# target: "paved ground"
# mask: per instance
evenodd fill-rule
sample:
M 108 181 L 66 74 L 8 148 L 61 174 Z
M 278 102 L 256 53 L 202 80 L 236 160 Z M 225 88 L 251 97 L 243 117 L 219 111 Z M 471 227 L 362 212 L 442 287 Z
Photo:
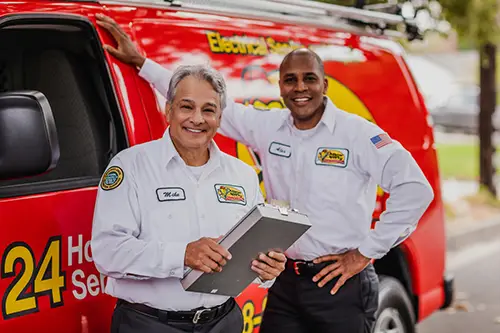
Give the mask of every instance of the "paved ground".
M 437 313 L 426 319 L 418 328 L 418 333 L 500 333 L 500 236 L 497 241 L 489 243 L 478 245 L 456 253 L 448 253 L 448 270 L 454 273 L 457 293 L 457 298 L 454 309 Z

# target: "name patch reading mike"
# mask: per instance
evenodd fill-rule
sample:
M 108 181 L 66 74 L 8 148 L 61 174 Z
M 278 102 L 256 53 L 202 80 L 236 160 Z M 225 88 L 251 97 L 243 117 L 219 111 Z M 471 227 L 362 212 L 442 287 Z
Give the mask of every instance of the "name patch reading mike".
M 160 202 L 169 201 L 176 201 L 185 200 L 186 198 L 184 189 L 183 189 L 179 187 L 168 187 L 164 188 L 158 188 L 156 191 L 157 197 Z

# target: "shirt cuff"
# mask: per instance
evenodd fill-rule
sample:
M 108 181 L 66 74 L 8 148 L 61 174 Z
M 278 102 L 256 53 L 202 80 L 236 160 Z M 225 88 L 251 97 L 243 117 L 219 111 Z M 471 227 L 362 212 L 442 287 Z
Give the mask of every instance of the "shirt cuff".
M 162 78 L 156 77 L 160 75 L 160 76 L 165 75 L 165 70 L 166 72 L 167 70 L 170 75 L 170 71 L 169 71 L 165 68 L 157 63 L 147 58 L 146 59 L 143 65 L 140 69 L 138 75 L 144 79 L 149 82 L 157 82 Z
M 166 246 L 164 255 L 166 260 L 168 260 L 169 265 L 168 266 L 172 268 L 167 273 L 168 277 L 174 277 L 180 279 L 184 277 L 185 269 L 184 263 L 185 255 L 187 244 L 187 242 L 179 242 L 175 243 L 171 243 Z
M 370 236 L 372 235 L 368 235 L 358 248 L 358 251 L 364 256 L 371 259 L 379 259 L 383 257 L 388 251 L 389 250 L 382 249 L 380 245 Z
M 259 284 L 259 288 L 264 288 L 269 289 L 274 283 L 276 279 L 277 278 L 275 278 L 271 280 L 264 281 L 259 277 L 258 277 L 253 281 L 258 284 Z

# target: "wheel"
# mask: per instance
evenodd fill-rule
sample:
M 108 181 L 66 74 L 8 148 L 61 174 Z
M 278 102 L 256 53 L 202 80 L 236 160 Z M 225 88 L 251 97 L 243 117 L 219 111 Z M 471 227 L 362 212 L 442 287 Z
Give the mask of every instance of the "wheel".
M 415 316 L 412 304 L 404 287 L 398 280 L 387 276 L 380 276 L 379 293 L 379 306 L 376 313 L 376 319 L 373 330 L 373 333 L 415 333 Z

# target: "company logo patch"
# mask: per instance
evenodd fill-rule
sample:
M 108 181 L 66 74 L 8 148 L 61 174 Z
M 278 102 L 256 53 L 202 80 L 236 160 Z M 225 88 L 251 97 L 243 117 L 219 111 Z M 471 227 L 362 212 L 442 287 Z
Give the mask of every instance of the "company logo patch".
M 243 187 L 234 185 L 224 184 L 215 184 L 215 189 L 219 202 L 224 203 L 232 203 L 237 204 L 246 205 L 246 197 L 245 192 Z
M 291 147 L 288 145 L 276 142 L 272 142 L 269 147 L 269 153 L 275 155 L 289 158 L 291 155 Z
M 178 201 L 185 200 L 186 198 L 184 189 L 183 189 L 179 187 L 167 187 L 163 188 L 157 188 L 156 193 L 157 197 L 160 202 L 169 201 Z
M 321 147 L 317 150 L 315 163 L 318 165 L 323 165 L 340 167 L 345 168 L 348 162 L 349 153 L 348 149 L 342 148 L 333 148 Z
M 123 170 L 119 167 L 115 166 L 111 166 L 104 174 L 101 181 L 100 187 L 104 190 L 106 191 L 111 190 L 116 188 L 122 183 L 124 176 Z

